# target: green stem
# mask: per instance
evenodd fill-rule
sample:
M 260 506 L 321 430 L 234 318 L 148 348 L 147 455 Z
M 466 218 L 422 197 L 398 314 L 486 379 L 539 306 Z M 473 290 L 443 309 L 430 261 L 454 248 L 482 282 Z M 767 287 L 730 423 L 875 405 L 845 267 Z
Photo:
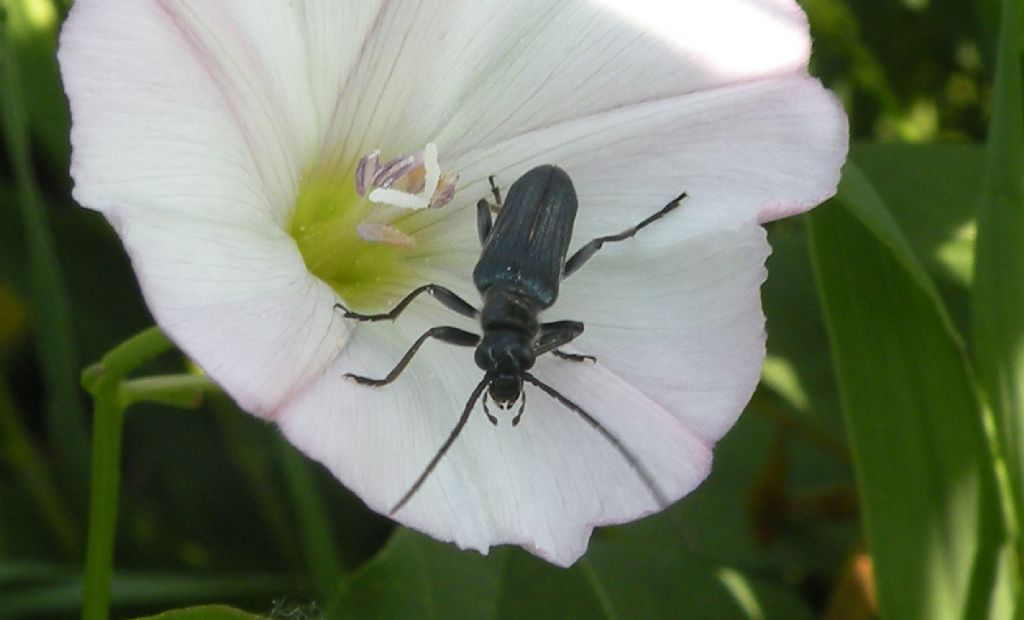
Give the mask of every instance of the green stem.
M 121 394 L 125 402 L 125 407 L 142 401 L 161 404 L 184 409 L 194 409 L 200 405 L 205 394 L 219 392 L 219 387 L 204 375 L 184 374 L 138 378 L 122 383 Z
M 110 585 L 113 569 L 113 555 L 118 506 L 118 495 L 120 480 L 120 458 L 124 411 L 120 400 L 117 380 L 110 380 L 98 385 L 93 393 L 95 400 L 95 418 L 93 432 L 88 543 L 84 579 L 83 620 L 104 620 L 109 617 Z
M 109 617 L 110 595 L 120 479 L 120 461 L 124 411 L 129 404 L 149 400 L 144 390 L 147 384 L 154 388 L 153 395 L 159 402 L 193 402 L 197 382 L 182 382 L 174 378 L 183 394 L 176 397 L 167 393 L 168 382 L 140 380 L 125 383 L 125 377 L 136 368 L 174 347 L 158 328 L 151 328 L 130 338 L 110 351 L 101 362 L 86 369 L 82 375 L 82 385 L 93 395 L 95 408 L 93 430 L 89 519 L 83 599 L 83 619 L 88 620 L 104 620 Z
M 108 352 L 100 362 L 85 369 L 82 375 L 82 384 L 91 393 L 95 394 L 94 391 L 103 380 L 113 377 L 119 380 L 144 363 L 173 348 L 172 344 L 158 327 L 151 327 L 131 337 Z

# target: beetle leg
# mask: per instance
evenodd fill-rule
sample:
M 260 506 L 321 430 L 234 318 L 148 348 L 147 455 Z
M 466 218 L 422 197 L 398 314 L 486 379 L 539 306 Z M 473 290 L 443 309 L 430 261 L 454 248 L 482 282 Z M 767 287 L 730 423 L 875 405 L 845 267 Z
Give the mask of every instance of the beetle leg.
M 479 200 L 477 204 L 477 220 L 478 234 L 481 245 L 485 245 L 491 231 L 493 222 L 493 215 L 498 213 L 502 205 L 502 199 L 500 190 L 495 183 L 495 176 L 491 174 L 488 178 L 492 194 L 497 205 L 492 204 L 486 199 Z
M 406 352 L 398 363 L 384 379 L 374 379 L 363 376 L 346 373 L 345 377 L 353 380 L 361 384 L 376 387 L 388 384 L 399 377 L 423 343 L 429 338 L 435 338 L 449 344 L 468 347 L 477 345 L 480 341 L 480 336 L 455 327 L 445 326 L 439 326 L 430 329 L 423 333 Z
M 539 356 L 548 352 L 559 354 L 555 349 L 571 341 L 580 335 L 584 330 L 584 323 L 577 321 L 556 321 L 544 323 L 540 326 L 540 331 L 534 347 L 535 355 Z
M 486 199 L 480 199 L 477 204 L 477 222 L 478 234 L 481 245 L 485 245 L 490 234 L 493 223 L 491 210 L 492 206 Z
M 479 311 L 452 291 L 440 285 L 434 284 L 428 284 L 416 288 L 404 298 L 389 312 L 369 315 L 353 312 L 339 302 L 334 305 L 334 309 L 343 311 L 344 317 L 364 321 L 395 320 L 415 298 L 424 292 L 428 293 L 449 309 L 457 313 L 470 318 L 477 318 Z
M 617 234 L 595 238 L 583 246 L 566 261 L 563 272 L 563 279 L 569 276 L 585 264 L 605 243 L 625 240 L 634 236 L 638 231 L 659 219 L 679 206 L 686 197 L 685 191 L 657 212 L 642 221 L 638 224 Z

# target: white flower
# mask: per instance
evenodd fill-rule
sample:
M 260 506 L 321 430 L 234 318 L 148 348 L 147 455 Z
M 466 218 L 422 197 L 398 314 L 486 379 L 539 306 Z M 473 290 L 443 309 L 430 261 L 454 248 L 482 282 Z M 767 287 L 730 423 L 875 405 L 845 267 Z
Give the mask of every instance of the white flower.
M 573 178 L 580 201 L 572 247 L 635 224 L 684 190 L 690 195 L 683 207 L 626 242 L 610 244 L 563 284 L 559 300 L 542 318 L 582 320 L 587 330 L 566 350 L 596 356 L 596 365 L 542 356 L 532 372 L 586 409 L 634 453 L 673 502 L 695 488 L 708 473 L 713 445 L 734 423 L 756 385 L 765 350 L 759 292 L 768 250 L 761 222 L 807 210 L 833 194 L 848 144 L 841 106 L 805 71 L 810 47 L 805 18 L 792 0 L 563 1 L 175 0 L 77 0 L 61 36 L 60 62 L 73 116 L 75 198 L 106 216 L 121 236 L 157 323 L 247 411 L 277 424 L 292 443 L 327 467 L 375 510 L 386 513 L 407 490 L 450 432 L 481 374 L 469 349 L 429 341 L 393 385 L 373 389 L 343 378 L 346 373 L 383 377 L 420 333 L 437 324 L 480 330 L 424 295 L 395 322 L 353 322 L 332 308 L 339 301 L 359 311 L 384 312 L 416 286 L 436 282 L 479 304 L 470 275 L 479 252 L 474 204 L 489 195 L 488 174 L 504 188 L 537 163 L 556 163 Z M 419 492 L 393 516 L 406 525 L 469 549 L 514 542 L 557 564 L 569 565 L 584 552 L 593 526 L 628 521 L 660 509 L 649 490 L 619 452 L 572 412 L 530 386 L 523 423 L 491 425 L 479 410 Z M 358 162 L 377 151 L 384 160 L 418 152 L 436 144 L 439 164 L 402 189 L 414 208 L 444 201 L 445 182 L 458 189 L 447 207 L 411 211 L 393 207 L 395 195 L 361 197 L 355 188 Z

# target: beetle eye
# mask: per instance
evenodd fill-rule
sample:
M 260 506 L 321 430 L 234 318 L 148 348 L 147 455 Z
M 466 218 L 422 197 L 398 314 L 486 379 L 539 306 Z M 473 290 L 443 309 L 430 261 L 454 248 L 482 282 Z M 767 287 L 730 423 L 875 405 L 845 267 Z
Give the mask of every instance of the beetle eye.
M 535 361 L 535 356 L 531 348 L 526 346 L 522 346 L 520 347 L 516 347 L 513 354 L 520 369 L 525 370 L 530 369 L 533 365 Z
M 475 350 L 474 359 L 479 368 L 485 370 L 490 369 L 493 365 L 493 358 L 489 348 L 479 347 Z

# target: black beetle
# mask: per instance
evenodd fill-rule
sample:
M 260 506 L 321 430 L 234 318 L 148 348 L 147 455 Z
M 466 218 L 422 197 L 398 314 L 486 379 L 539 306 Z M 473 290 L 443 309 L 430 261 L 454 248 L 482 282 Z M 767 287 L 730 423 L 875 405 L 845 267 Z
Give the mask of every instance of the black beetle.
M 549 352 L 565 360 L 597 362 L 593 357 L 562 352 L 557 349 L 581 335 L 585 325 L 577 321 L 538 322 L 538 314 L 556 302 L 561 280 L 580 269 L 605 243 L 624 240 L 679 206 L 687 194 L 681 194 L 655 213 L 622 233 L 595 238 L 566 259 L 578 205 L 572 181 L 562 169 L 546 164 L 530 170 L 511 185 L 504 205 L 492 176 L 489 180 L 499 211 L 492 223 L 492 205 L 484 198 L 477 205 L 478 232 L 483 249 L 472 276 L 484 302 L 481 312 L 450 290 L 434 283 L 415 288 L 389 312 L 369 315 L 352 312 L 340 303 L 334 305 L 348 318 L 364 321 L 394 320 L 419 294 L 428 293 L 454 312 L 480 320 L 483 336 L 450 326 L 433 327 L 420 336 L 385 378 L 375 379 L 349 374 L 345 375 L 363 385 L 382 386 L 396 380 L 426 339 L 434 338 L 453 345 L 476 347 L 475 362 L 486 374 L 473 391 L 457 424 L 419 477 L 389 512 L 393 515 L 413 497 L 460 434 L 484 389 L 503 411 L 522 401 L 511 425 L 518 425 L 525 407 L 524 381 L 531 383 L 585 420 L 608 440 L 630 464 L 662 507 L 668 503 L 651 475 L 633 453 L 626 448 L 619 439 L 582 408 L 529 372 L 537 357 Z M 496 425 L 497 419 L 488 411 L 486 396 L 482 403 L 488 419 Z

